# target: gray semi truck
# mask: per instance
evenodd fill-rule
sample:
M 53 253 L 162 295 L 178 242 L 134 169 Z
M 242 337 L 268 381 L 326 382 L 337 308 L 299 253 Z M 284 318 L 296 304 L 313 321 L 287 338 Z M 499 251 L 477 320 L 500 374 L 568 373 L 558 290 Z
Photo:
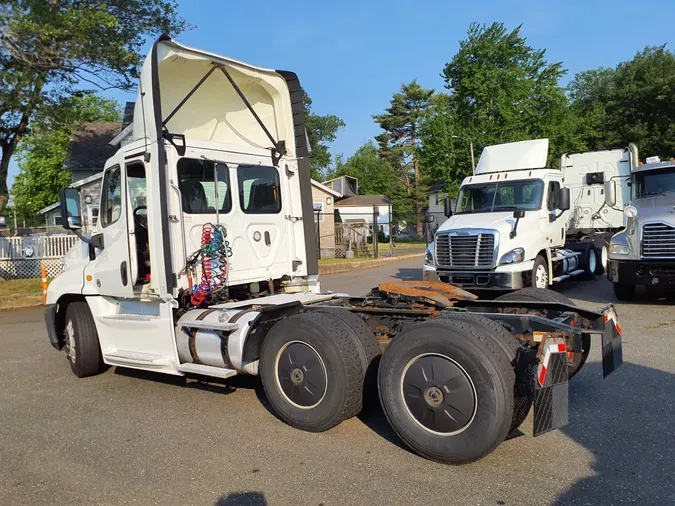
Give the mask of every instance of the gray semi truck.
M 675 292 L 675 159 L 663 163 L 657 159 L 647 159 L 649 163 L 638 166 L 632 169 L 630 182 L 631 194 L 630 204 L 624 208 L 625 229 L 611 238 L 609 257 L 608 278 L 613 283 L 615 295 L 621 300 L 629 300 L 635 296 L 637 287 L 643 287 L 650 291 L 669 293 Z M 614 181 L 608 181 L 605 188 L 606 202 L 608 206 L 613 207 L 616 201 L 616 187 Z

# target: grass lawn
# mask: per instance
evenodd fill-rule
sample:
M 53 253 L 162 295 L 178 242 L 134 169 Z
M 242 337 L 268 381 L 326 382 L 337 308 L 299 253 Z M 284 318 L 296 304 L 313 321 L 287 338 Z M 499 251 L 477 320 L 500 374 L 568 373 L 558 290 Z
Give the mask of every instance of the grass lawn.
M 319 265 L 325 265 L 346 263 L 363 262 L 369 262 L 374 261 L 379 259 L 367 257 L 360 257 L 358 258 L 347 259 L 343 258 L 328 258 L 319 260 Z
M 33 279 L 0 280 L 0 309 L 6 309 L 36 305 L 42 304 L 42 291 L 40 278 Z

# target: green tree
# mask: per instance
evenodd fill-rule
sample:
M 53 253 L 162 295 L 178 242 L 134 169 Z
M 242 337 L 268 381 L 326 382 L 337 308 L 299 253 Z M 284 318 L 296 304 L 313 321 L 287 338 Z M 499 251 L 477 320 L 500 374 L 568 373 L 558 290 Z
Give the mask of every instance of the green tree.
M 134 85 L 142 56 L 140 52 L 146 39 L 163 33 L 178 34 L 188 26 L 178 13 L 178 3 L 174 0 L 59 0 L 5 0 L 0 6 L 0 147 L 2 154 L 0 160 L 0 212 L 8 202 L 7 174 L 10 161 L 23 137 L 27 134 L 32 120 L 42 106 L 58 102 L 70 96 L 83 85 L 101 88 L 119 87 L 129 89 Z
M 473 23 L 468 30 L 467 38 L 460 42 L 459 51 L 443 69 L 443 75 L 452 100 L 450 104 L 466 136 L 473 140 L 478 152 L 487 145 L 545 137 L 550 139 L 551 164 L 555 165 L 558 154 L 579 143 L 575 133 L 575 125 L 564 90 L 559 85 L 559 80 L 566 73 L 560 62 L 550 63 L 545 60 L 545 50 L 533 49 L 520 33 L 520 26 L 509 32 L 502 23 L 494 23 L 489 26 Z
M 116 101 L 89 94 L 71 96 L 58 104 L 52 104 L 47 107 L 42 107 L 33 119 L 30 132 L 21 143 L 17 152 L 20 170 L 12 187 L 12 200 L 17 210 L 17 214 L 23 217 L 35 216 L 39 210 L 59 200 L 59 191 L 71 183 L 72 174 L 63 168 L 69 140 L 71 133 L 81 127 L 83 123 L 98 121 L 121 121 L 120 111 Z
M 415 216 L 417 235 L 422 237 L 424 224 L 423 216 L 426 200 L 422 166 L 418 157 L 419 139 L 419 127 L 422 119 L 430 104 L 434 90 L 424 88 L 415 80 L 402 85 L 400 91 L 394 94 L 390 102 L 390 107 L 382 114 L 373 116 L 374 120 L 385 131 L 376 138 L 380 147 L 382 157 L 391 163 L 396 167 L 398 175 L 408 193 Z
M 632 60 L 620 63 L 615 69 L 599 69 L 582 72 L 576 75 L 569 88 L 573 111 L 577 114 L 581 134 L 591 149 L 600 149 L 615 146 L 623 146 L 635 141 L 643 154 L 667 157 L 675 155 L 675 75 L 675 53 L 664 46 L 650 46 L 639 52 Z
M 337 155 L 333 178 L 346 175 L 358 178 L 359 182 L 359 194 L 367 194 L 384 195 L 390 200 L 392 204 L 395 221 L 408 215 L 411 210 L 411 204 L 404 186 L 397 176 L 395 168 L 387 160 L 380 156 L 378 149 L 371 140 L 358 148 L 356 152 L 343 163 L 341 155 Z
M 421 122 L 419 132 L 420 146 L 418 154 L 420 162 L 424 168 L 424 177 L 428 185 L 441 180 L 444 184 L 444 189 L 452 196 L 456 196 L 461 180 L 471 173 L 471 162 L 469 145 L 465 138 L 466 133 L 459 122 L 450 95 L 440 93 L 433 97 L 432 104 Z
M 345 126 L 345 122 L 336 115 L 318 115 L 312 112 L 311 107 L 312 101 L 303 88 L 303 100 L 305 116 L 305 125 L 309 142 L 311 149 L 310 158 L 311 178 L 322 181 L 327 174 L 332 158 L 328 147 L 325 143 L 335 141 L 338 131 Z

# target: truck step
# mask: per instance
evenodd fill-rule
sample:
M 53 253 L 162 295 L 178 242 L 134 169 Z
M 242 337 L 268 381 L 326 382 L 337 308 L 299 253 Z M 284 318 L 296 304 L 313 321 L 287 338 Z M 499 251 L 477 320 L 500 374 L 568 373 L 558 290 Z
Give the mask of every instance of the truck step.
M 103 356 L 110 363 L 125 365 L 142 365 L 156 367 L 164 366 L 169 364 L 169 362 L 163 355 L 127 350 L 117 350 Z
M 237 375 L 237 371 L 231 369 L 223 368 L 191 363 L 183 363 L 178 366 L 177 369 L 182 372 L 222 378 L 228 378 Z
M 115 320 L 138 321 L 149 321 L 156 320 L 159 318 L 156 316 L 145 314 L 128 314 L 118 313 L 120 314 L 115 314 L 104 316 L 103 319 L 110 320 Z
M 585 272 L 583 269 L 579 269 L 567 274 L 562 275 L 554 277 L 552 280 L 553 283 L 557 283 L 569 278 L 573 276 L 576 276 L 584 273 Z
M 185 327 L 189 328 L 210 330 L 230 332 L 239 329 L 239 324 L 237 323 L 218 322 L 208 321 L 203 322 L 201 321 L 193 321 L 195 320 L 187 322 L 179 322 L 181 327 Z

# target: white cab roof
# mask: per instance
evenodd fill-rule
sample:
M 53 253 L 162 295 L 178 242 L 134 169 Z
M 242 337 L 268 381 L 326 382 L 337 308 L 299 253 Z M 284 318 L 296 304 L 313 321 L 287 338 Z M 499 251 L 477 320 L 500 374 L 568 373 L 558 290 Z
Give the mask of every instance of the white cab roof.
M 495 172 L 522 169 L 528 169 L 545 168 L 547 163 L 549 139 L 538 139 L 490 146 L 484 147 L 475 172 L 476 175 Z

